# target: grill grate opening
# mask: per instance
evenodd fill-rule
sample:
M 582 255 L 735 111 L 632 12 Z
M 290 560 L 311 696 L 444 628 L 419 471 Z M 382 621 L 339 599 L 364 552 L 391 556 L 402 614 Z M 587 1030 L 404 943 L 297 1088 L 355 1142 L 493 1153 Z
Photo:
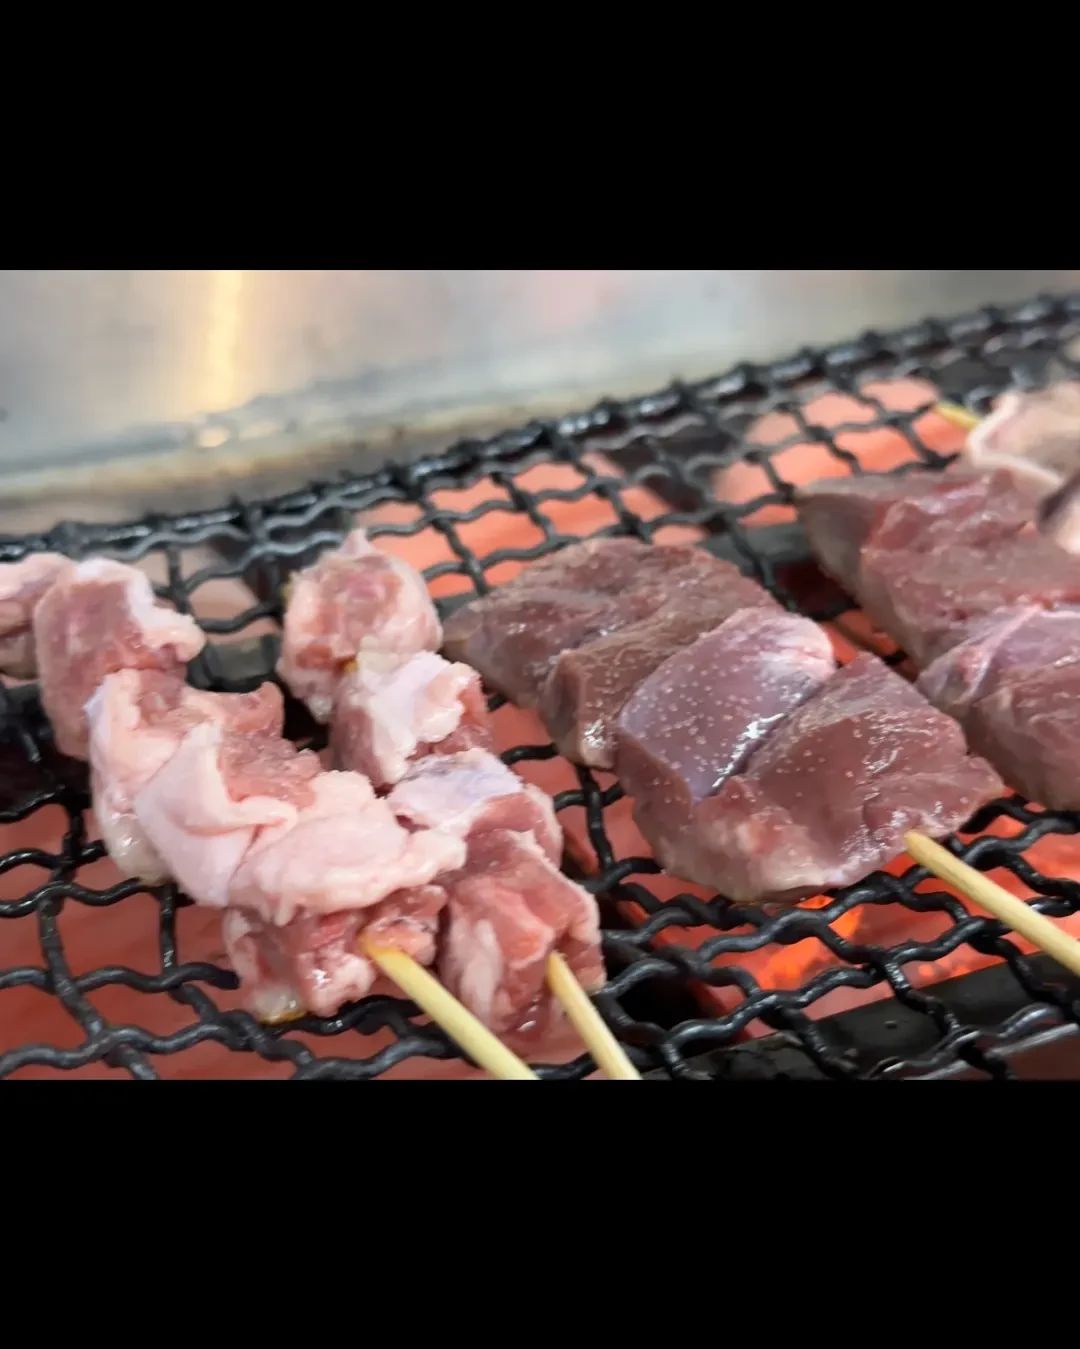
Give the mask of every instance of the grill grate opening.
M 420 566 L 442 610 L 501 583 L 524 564 L 586 534 L 628 534 L 650 541 L 694 540 L 747 569 L 783 602 L 902 667 L 903 659 L 813 566 L 790 504 L 795 485 L 826 473 L 898 472 L 950 462 L 962 435 L 931 411 L 942 396 L 983 411 L 1000 391 L 1080 374 L 1080 297 L 1064 297 L 918 325 L 688 385 L 453 447 L 421 461 L 319 483 L 273 500 L 107 526 L 64 523 L 46 535 L 0 539 L 0 561 L 48 548 L 79 557 L 101 552 L 145 567 L 160 594 L 193 615 L 213 640 L 191 674 L 202 686 L 243 691 L 272 676 L 285 580 L 360 520 L 379 544 Z M 553 794 L 569 840 L 565 867 L 599 897 L 610 978 L 598 1001 L 640 1068 L 669 1077 L 739 1078 L 747 1053 L 795 1054 L 816 1073 L 841 1079 L 961 1065 L 985 1078 L 1012 1074 L 1008 1050 L 1021 1036 L 1054 1025 L 1080 1025 L 1076 985 L 910 864 L 784 912 L 737 906 L 664 876 L 635 836 L 618 782 L 559 760 L 540 725 L 493 696 L 504 759 Z M 173 887 L 118 880 L 96 837 L 84 768 L 56 754 L 32 684 L 0 688 L 0 1075 L 374 1077 L 458 1072 L 459 1052 L 405 1000 L 380 993 L 327 1018 L 268 1029 L 237 1007 L 234 979 L 216 945 L 217 916 L 194 907 Z M 962 834 L 962 853 L 1063 920 L 1080 914 L 1080 815 L 1042 811 L 1013 796 L 983 809 Z M 1002 961 L 1011 987 L 989 1023 L 939 981 Z M 582 1078 L 594 1066 L 572 1046 L 535 1064 L 543 1078 Z M 837 1031 L 867 1002 L 880 1009 L 864 1047 Z M 323 733 L 291 699 L 287 733 L 318 748 Z M 907 1028 L 899 1058 L 879 1031 L 888 1008 Z

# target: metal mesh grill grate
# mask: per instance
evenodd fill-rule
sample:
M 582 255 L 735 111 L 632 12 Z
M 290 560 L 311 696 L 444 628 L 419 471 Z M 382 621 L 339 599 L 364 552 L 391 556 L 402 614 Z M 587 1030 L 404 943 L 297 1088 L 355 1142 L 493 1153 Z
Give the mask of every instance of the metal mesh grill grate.
M 804 542 L 785 512 L 793 482 L 828 471 L 872 471 L 948 461 L 926 432 L 926 410 L 943 394 L 983 411 L 998 391 L 1080 372 L 1080 298 L 1039 300 L 1005 313 L 991 309 L 762 366 L 743 366 L 722 378 L 504 434 L 490 441 L 462 443 L 439 457 L 313 486 L 273 501 L 116 526 L 62 525 L 47 535 L 0 541 L 0 560 L 49 547 L 77 557 L 99 552 L 147 566 L 158 589 L 218 639 L 198 662 L 192 677 L 209 688 L 250 689 L 273 670 L 283 580 L 323 548 L 336 544 L 358 514 L 375 538 L 429 541 L 438 557 L 424 569 L 442 603 L 497 583 L 500 564 L 536 558 L 586 531 L 664 539 L 679 529 L 749 569 L 785 603 L 823 621 L 843 618 L 845 602 L 808 566 Z M 624 853 L 606 823 L 622 793 L 612 780 L 574 769 L 577 785 L 557 794 L 558 809 L 581 820 L 581 847 L 567 864 L 601 900 L 610 980 L 599 1002 L 640 1066 L 675 1076 L 703 1075 L 701 1053 L 732 1044 L 749 1030 L 781 1032 L 829 1076 L 872 1075 L 883 1067 L 838 1050 L 819 1016 L 839 990 L 888 994 L 927 1020 L 934 1046 L 912 1071 L 960 1059 L 991 1076 L 1008 1075 L 1002 1048 L 1039 1027 L 1080 1018 L 1080 1004 L 986 918 L 974 917 L 942 889 L 915 889 L 926 873 L 880 874 L 828 898 L 825 906 L 770 913 L 684 893 L 658 897 L 653 860 Z M 189 904 L 173 887 L 97 883 L 104 848 L 88 836 L 86 772 L 55 753 L 32 686 L 2 691 L 0 914 L 0 1074 L 104 1065 L 140 1079 L 168 1074 L 170 1060 L 203 1044 L 215 1047 L 218 1076 L 237 1070 L 241 1054 L 280 1064 L 297 1077 L 373 1078 L 408 1060 L 453 1059 L 457 1051 L 399 998 L 371 997 L 333 1018 L 268 1029 L 228 1002 L 236 981 L 223 963 L 186 959 L 181 919 Z M 1001 866 L 1043 895 L 1037 907 L 1056 917 L 1080 912 L 1080 884 L 1039 874 L 1025 854 L 1038 840 L 1077 833 L 1080 815 L 1042 813 L 1013 796 L 980 812 L 962 854 L 978 866 Z M 1024 995 L 993 1029 L 965 1024 L 941 997 L 909 978 L 911 968 L 944 960 L 964 947 L 1007 961 Z M 156 967 L 87 963 L 73 949 L 67 918 L 80 912 L 82 929 L 149 902 L 156 927 Z M 754 974 L 755 955 L 815 941 L 825 962 L 794 987 L 767 987 Z M 67 1035 L 27 1044 L 3 999 L 31 992 L 63 1010 Z M 936 934 L 877 945 L 863 935 L 862 913 L 899 906 L 909 916 L 938 915 Z M 528 543 L 477 553 L 472 534 L 495 513 Z M 200 593 L 231 580 L 250 592 L 225 615 L 202 613 Z M 551 745 L 529 744 L 506 750 L 506 761 L 522 765 L 554 759 Z M 583 1077 L 593 1068 L 585 1057 L 539 1067 L 542 1077 Z M 59 808 L 64 821 L 40 844 L 38 822 Z M 290 706 L 290 733 L 311 740 L 314 729 Z M 4 935 L 33 926 L 34 956 Z M 536 486 L 536 466 L 558 467 L 555 485 Z M 889 464 L 874 461 L 884 432 L 889 436 Z M 817 413 L 829 397 L 833 412 L 825 425 Z

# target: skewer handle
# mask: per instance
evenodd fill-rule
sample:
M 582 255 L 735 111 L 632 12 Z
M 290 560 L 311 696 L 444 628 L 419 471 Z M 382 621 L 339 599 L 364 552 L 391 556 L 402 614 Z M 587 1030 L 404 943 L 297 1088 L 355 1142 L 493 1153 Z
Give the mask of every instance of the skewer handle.
M 905 835 L 905 844 L 912 858 L 965 895 L 1075 974 L 1080 975 L 1080 944 L 1052 921 L 1036 911 L 983 874 L 961 861 L 936 842 L 916 832 Z
M 610 1080 L 641 1080 L 640 1075 L 561 955 L 556 952 L 550 955 L 547 966 L 547 983 L 599 1067 Z
M 534 1072 L 517 1056 L 497 1039 L 491 1031 L 459 1002 L 424 968 L 410 956 L 400 951 L 361 943 L 362 953 L 369 959 L 456 1042 L 477 1065 L 502 1080 L 539 1080 Z

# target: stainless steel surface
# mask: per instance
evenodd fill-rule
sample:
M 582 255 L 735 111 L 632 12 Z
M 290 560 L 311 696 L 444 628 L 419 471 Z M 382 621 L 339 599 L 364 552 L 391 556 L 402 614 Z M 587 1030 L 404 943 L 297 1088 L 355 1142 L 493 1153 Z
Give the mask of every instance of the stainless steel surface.
M 1080 288 L 1080 271 L 181 271 L 77 272 L 0 272 L 0 485 L 8 502 L 33 499 L 56 504 L 125 483 L 149 500 L 166 502 L 177 483 L 228 477 L 236 491 L 274 467 L 295 477 L 338 454 L 359 436 L 372 440 L 371 454 L 381 459 L 416 436 L 453 434 L 535 410 L 572 410 L 606 394 L 642 393 L 676 375 L 690 378 L 716 372 L 739 360 L 776 358 L 797 347 L 978 306 Z

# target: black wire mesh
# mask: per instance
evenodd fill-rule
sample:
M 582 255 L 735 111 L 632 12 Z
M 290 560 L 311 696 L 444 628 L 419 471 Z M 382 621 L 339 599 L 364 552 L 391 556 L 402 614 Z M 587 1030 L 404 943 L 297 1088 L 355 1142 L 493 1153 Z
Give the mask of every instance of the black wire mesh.
M 650 541 L 687 531 L 741 564 L 788 604 L 822 621 L 841 618 L 848 605 L 809 564 L 799 529 L 782 516 L 794 483 L 823 471 L 873 471 L 872 437 L 891 436 L 889 471 L 948 462 L 927 436 L 926 412 L 941 395 L 983 411 L 998 391 L 1080 373 L 1080 296 L 937 321 L 761 366 L 746 365 L 700 385 L 675 384 L 659 394 L 459 445 L 434 458 L 322 483 L 274 500 L 109 526 L 64 523 L 47 534 L 0 540 L 0 561 L 51 548 L 78 557 L 99 552 L 147 567 L 158 589 L 216 639 L 193 668 L 195 682 L 220 689 L 250 689 L 273 671 L 283 580 L 362 519 L 374 538 L 426 541 L 428 581 L 465 594 L 490 588 L 502 563 L 531 560 L 585 533 L 631 534 Z M 625 854 L 607 826 L 621 791 L 609 778 L 574 769 L 576 784 L 555 796 L 559 812 L 581 812 L 583 844 L 566 865 L 600 900 L 610 975 L 599 1005 L 639 1066 L 676 1077 L 703 1075 L 701 1052 L 732 1044 L 750 1030 L 783 1033 L 830 1077 L 871 1076 L 898 1066 L 839 1052 L 827 1033 L 830 994 L 881 992 L 926 1018 L 934 1033 L 934 1050 L 905 1067 L 913 1073 L 961 1059 L 992 1078 L 1009 1075 L 1002 1049 L 1050 1022 L 1080 1022 L 1080 1003 L 1066 983 L 1041 976 L 996 922 L 973 915 L 942 890 L 915 890 L 927 873 L 879 874 L 828 897 L 824 907 L 768 912 L 686 892 L 659 898 L 652 858 Z M 168 1075 L 173 1058 L 206 1043 L 217 1048 L 214 1075 L 231 1075 L 246 1054 L 299 1078 L 374 1078 L 407 1061 L 455 1059 L 457 1050 L 401 999 L 377 995 L 337 1015 L 269 1029 L 228 1003 L 236 981 L 223 962 L 185 959 L 181 919 L 191 906 L 171 885 L 149 889 L 138 882 L 94 883 L 106 863 L 101 843 L 88 836 L 86 770 L 56 754 L 32 685 L 0 690 L 0 1029 L 0 1075 L 107 1067 L 139 1079 Z M 986 807 L 969 827 L 975 838 L 958 851 L 977 867 L 1004 867 L 1042 896 L 1035 906 L 1054 917 L 1080 912 L 1080 884 L 1070 877 L 1042 876 L 1025 855 L 1039 840 L 1080 831 L 1080 815 L 1035 810 L 1015 796 Z M 965 949 L 1006 961 L 1024 995 L 993 1029 L 968 1024 L 910 972 Z M 78 910 L 83 931 L 152 903 L 157 958 L 151 969 L 77 958 L 64 924 Z M 897 905 L 912 921 L 934 914 L 942 930 L 881 945 L 858 939 L 864 913 Z M 762 984 L 755 959 L 805 942 L 818 943 L 817 969 L 792 988 Z M 32 1043 L 23 1027 L 39 1025 L 37 997 L 62 1010 L 66 1033 Z M 477 553 L 472 535 L 495 514 L 508 523 L 512 545 Z M 580 1078 L 594 1066 L 584 1054 L 566 1063 L 537 1064 L 541 1077 Z M 522 766 L 555 758 L 551 744 L 510 748 L 504 759 Z M 20 943 L 4 939 L 19 924 L 33 924 L 34 957 L 25 962 Z M 319 744 L 301 709 L 290 703 L 290 734 Z M 231 585 L 225 614 L 206 611 L 203 595 Z M 851 411 L 822 424 L 816 411 L 828 395 Z M 535 486 L 537 466 L 561 470 L 556 485 Z M 36 825 L 51 811 L 54 825 L 45 839 Z M 15 1013 L 5 1009 L 5 995 L 22 998 Z M 1009 837 L 986 831 L 1011 821 Z

